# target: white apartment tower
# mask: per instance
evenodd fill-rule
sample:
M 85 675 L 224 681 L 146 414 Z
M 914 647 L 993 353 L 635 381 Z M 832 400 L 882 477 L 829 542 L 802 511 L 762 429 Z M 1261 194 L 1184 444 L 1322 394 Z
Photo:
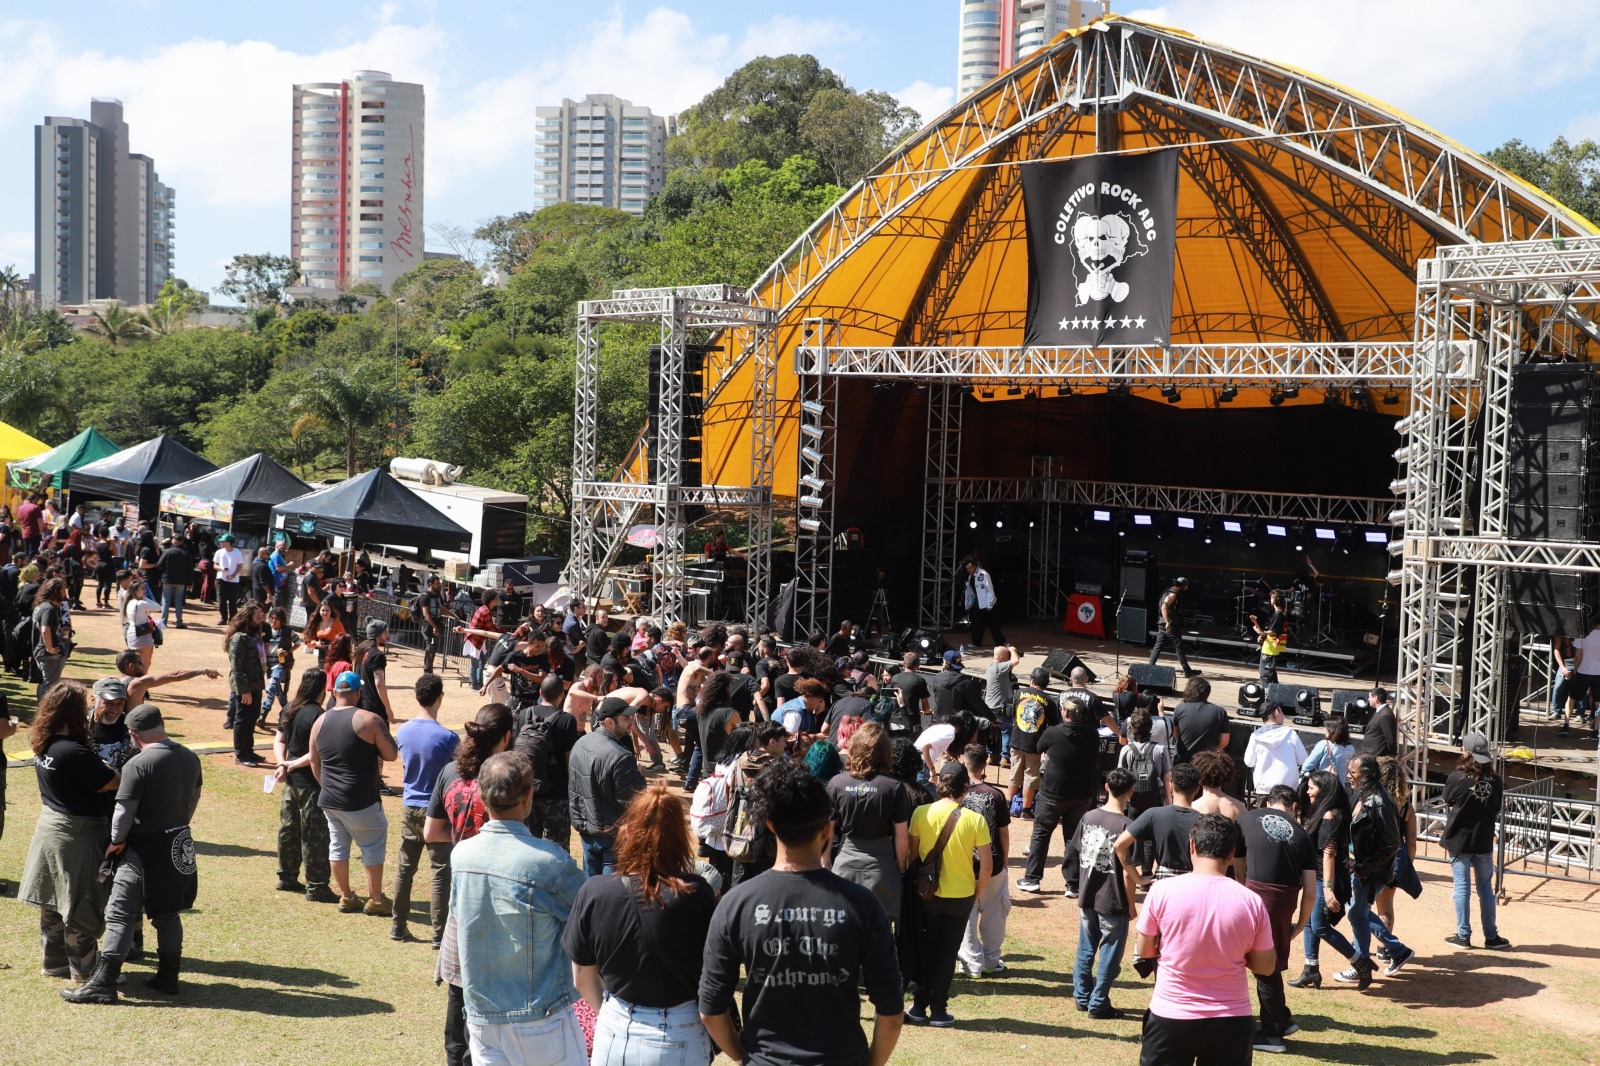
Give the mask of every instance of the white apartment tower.
M 619 209 L 635 215 L 642 214 L 649 199 L 665 185 L 665 140 L 675 132 L 675 117 L 654 115 L 649 109 L 608 94 L 589 94 L 579 103 L 565 98 L 560 105 L 536 108 L 537 131 L 534 202 L 536 210 L 562 201 Z
M 961 19 L 959 38 L 957 86 L 960 98 L 967 96 L 1022 59 L 1043 48 L 1058 34 L 1110 13 L 1109 0 L 958 0 Z
M 397 82 L 381 71 L 358 71 L 342 82 L 297 84 L 293 88 L 291 219 L 290 255 L 301 268 L 301 285 L 331 294 L 370 283 L 387 292 L 394 281 L 422 262 L 424 241 L 424 89 L 420 84 Z
M 173 270 L 176 198 L 171 188 L 161 183 L 150 157 L 129 152 L 129 131 L 120 100 L 93 99 L 90 120 L 48 116 L 35 130 L 35 271 L 41 303 L 48 306 L 114 299 L 133 306 L 152 302 Z

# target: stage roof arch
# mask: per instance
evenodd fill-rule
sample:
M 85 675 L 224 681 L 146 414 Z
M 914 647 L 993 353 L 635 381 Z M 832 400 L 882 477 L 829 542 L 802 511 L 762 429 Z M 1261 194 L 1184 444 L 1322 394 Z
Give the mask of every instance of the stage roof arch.
M 797 382 L 791 356 L 807 318 L 836 319 L 836 347 L 946 345 L 998 347 L 1021 345 L 1029 286 L 1019 163 L 1181 145 L 1173 344 L 1411 341 L 1418 262 L 1442 245 L 1573 236 L 1600 230 L 1535 188 L 1396 110 L 1317 76 L 1153 24 L 1112 16 L 1066 34 L 929 124 L 852 189 L 790 247 L 751 289 L 752 299 L 783 314 L 776 330 L 779 410 L 775 494 L 794 493 Z M 730 343 L 707 364 L 703 483 L 746 485 L 750 475 L 752 367 L 747 350 Z M 1267 390 L 1245 388 L 1236 403 L 1266 405 Z M 1191 389 L 1184 405 L 1211 404 L 1213 396 Z M 1320 402 L 1310 389 L 1297 402 Z

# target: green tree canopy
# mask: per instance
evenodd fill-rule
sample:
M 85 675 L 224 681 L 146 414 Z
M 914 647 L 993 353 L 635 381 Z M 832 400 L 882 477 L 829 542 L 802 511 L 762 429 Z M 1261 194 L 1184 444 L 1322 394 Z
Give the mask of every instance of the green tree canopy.
M 761 56 L 742 66 L 702 100 L 678 116 L 679 135 L 667 142 L 668 164 L 670 168 L 727 169 L 751 158 L 775 166 L 808 146 L 800 129 L 801 121 L 814 96 L 823 89 L 844 90 L 844 80 L 810 55 L 784 55 L 776 58 Z
M 1591 221 L 1600 223 L 1600 147 L 1594 140 L 1586 139 L 1574 144 L 1558 136 L 1548 149 L 1542 151 L 1514 139 L 1486 153 L 1489 160 L 1517 175 Z
M 289 256 L 268 253 L 237 255 L 226 267 L 223 281 L 215 291 L 240 301 L 250 308 L 275 307 L 282 302 L 285 290 L 299 278 L 299 266 Z

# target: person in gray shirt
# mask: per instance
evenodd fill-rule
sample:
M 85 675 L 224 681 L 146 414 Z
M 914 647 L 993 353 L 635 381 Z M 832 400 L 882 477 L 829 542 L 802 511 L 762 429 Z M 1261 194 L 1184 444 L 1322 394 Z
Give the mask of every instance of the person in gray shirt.
M 106 925 L 98 968 L 81 987 L 60 992 L 64 1000 L 74 1003 L 116 1004 L 117 981 L 142 915 L 149 915 L 158 937 L 158 970 L 144 984 L 169 995 L 177 993 L 184 936 L 180 914 L 194 905 L 198 887 L 195 851 L 189 827 L 200 797 L 202 782 L 201 762 L 193 752 L 167 737 L 161 712 L 153 705 L 143 704 L 128 712 L 125 722 L 139 751 L 124 767 L 113 816 L 107 859 L 117 864 L 106 912 Z
M 1009 767 L 1011 712 L 1017 700 L 1017 693 L 1014 670 L 1020 659 L 1020 654 L 1015 647 L 1001 645 L 994 649 L 992 662 L 986 667 L 984 700 L 991 721 L 995 722 L 999 736 L 997 745 L 1001 767 Z M 991 759 L 996 752 L 991 744 Z

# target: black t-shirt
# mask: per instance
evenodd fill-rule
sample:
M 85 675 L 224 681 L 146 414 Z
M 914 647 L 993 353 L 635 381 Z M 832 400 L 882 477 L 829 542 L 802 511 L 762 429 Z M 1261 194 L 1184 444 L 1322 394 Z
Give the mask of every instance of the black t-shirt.
M 977 678 L 966 675 L 958 669 L 947 668 L 934 675 L 929 684 L 930 707 L 934 715 L 955 714 L 962 710 L 966 710 L 979 717 L 987 717 L 990 713 L 982 697 L 982 687 Z
M 586 655 L 590 662 L 600 662 L 608 655 L 610 648 L 610 634 L 602 627 L 597 624 L 588 627 L 585 635 L 586 649 Z
M 194 556 L 185 548 L 175 545 L 164 550 L 156 562 L 162 572 L 164 583 L 176 585 L 187 585 L 193 581 L 196 565 Z
M 861 780 L 848 773 L 839 773 L 827 783 L 827 792 L 832 803 L 836 838 L 880 839 L 893 837 L 895 823 L 908 823 L 913 809 L 909 797 L 897 779 L 885 774 L 873 774 Z
M 984 818 L 990 831 L 991 873 L 997 875 L 1004 868 L 1007 856 L 1001 850 L 1000 831 L 1009 825 L 1010 819 L 1009 805 L 1003 792 L 985 782 L 980 781 L 972 784 L 962 801 L 963 806 L 974 811 Z
M 703 759 L 706 765 L 712 766 L 716 765 L 722 747 L 727 738 L 731 722 L 737 722 L 739 714 L 733 707 L 723 706 L 708 711 L 701 722 L 700 737 Z
M 1065 721 L 1044 731 L 1039 738 L 1039 751 L 1043 757 L 1041 792 L 1052 799 L 1070 801 L 1093 800 L 1100 788 L 1098 732 L 1096 725 L 1079 726 Z
M 1180 703 L 1171 714 L 1171 725 L 1176 736 L 1173 763 L 1190 762 L 1195 754 L 1219 748 L 1221 736 L 1227 733 L 1227 715 L 1224 708 L 1210 703 Z
M 324 588 L 323 583 L 316 571 L 312 570 L 302 575 L 300 589 L 301 601 L 309 613 L 314 611 L 324 597 Z M 418 620 L 420 622 L 420 614 Z
M 425 636 L 434 632 L 432 627 L 424 616 L 424 610 L 433 620 L 433 624 L 442 626 L 442 598 L 439 593 L 429 590 L 421 593 L 415 600 L 416 607 L 414 620 L 420 627 Z
M 830 639 L 825 650 L 828 655 L 836 659 L 849 656 L 853 652 L 854 638 L 845 636 L 836 632 Z
M 637 894 L 634 879 L 613 873 L 587 879 L 577 893 L 562 938 L 562 946 L 575 964 L 598 967 L 607 992 L 635 1006 L 662 1009 L 697 1000 L 704 942 L 718 901 L 710 885 L 697 875 L 687 877 L 687 890 L 682 895 L 663 888 L 660 903 L 647 903 Z M 641 929 L 641 921 L 648 921 L 655 940 L 670 955 L 675 971 L 659 961 L 651 940 Z
M 839 724 L 847 717 L 861 717 L 872 707 L 867 699 L 858 695 L 849 695 L 836 700 L 828 712 L 826 720 L 828 724 L 830 737 L 836 737 Z
M 1450 854 L 1492 854 L 1494 833 L 1503 795 L 1503 785 L 1499 776 L 1486 771 L 1479 780 L 1455 770 L 1447 778 L 1443 791 L 1443 799 L 1448 811 L 1440 845 Z
M 1269 807 L 1262 807 L 1246 812 L 1238 821 L 1239 835 L 1235 856 L 1245 858 L 1247 879 L 1261 883 L 1290 887 L 1300 887 L 1303 870 L 1318 870 L 1316 846 L 1307 834 L 1289 814 Z
M 529 678 L 512 667 L 518 667 L 539 674 L 548 673 L 549 665 L 547 655 L 533 655 L 520 651 L 512 651 L 505 659 L 506 668 L 505 675 L 508 680 L 513 700 L 520 704 L 534 704 L 538 699 L 540 686 L 542 678 Z
M 374 674 L 379 671 L 386 671 L 387 663 L 387 652 L 375 647 L 367 653 L 358 672 L 362 682 L 358 705 L 368 711 L 387 717 L 387 713 L 374 683 Z
M 111 766 L 120 770 L 135 754 L 130 732 L 126 724 L 125 715 L 120 715 L 112 722 L 103 722 L 98 719 L 91 719 L 90 727 L 93 747 L 100 758 Z
M 309 753 L 311 731 L 317 719 L 325 711 L 321 705 L 314 701 L 300 706 L 290 720 L 290 728 L 285 739 L 285 751 L 290 760 L 297 759 Z M 315 789 L 319 786 L 309 764 L 288 773 L 288 782 L 298 787 Z
M 1119 723 L 1125 723 L 1132 715 L 1136 709 L 1145 709 L 1153 715 L 1157 700 L 1155 696 L 1143 693 L 1137 694 L 1131 691 L 1121 691 L 1113 694 L 1113 706 Z
M 1200 815 L 1191 808 L 1169 805 L 1152 808 L 1142 813 L 1127 829 L 1138 842 L 1153 842 L 1155 869 L 1158 876 L 1190 872 L 1192 868 L 1189 845 L 1191 828 Z
M 903 725 L 909 730 L 920 730 L 922 700 L 928 698 L 930 694 L 926 676 L 919 671 L 900 671 L 891 680 L 891 685 L 899 691 L 902 705 L 895 713 L 893 720 Z
M 1386 705 L 1371 716 L 1358 750 L 1363 753 L 1369 753 L 1379 756 L 1393 756 L 1397 754 L 1397 720 L 1391 705 Z
M 1321 818 L 1315 828 L 1315 843 L 1317 880 L 1324 880 L 1324 855 L 1331 850 L 1334 860 L 1334 880 L 1337 898 L 1346 898 L 1349 879 L 1347 874 L 1350 836 L 1348 819 L 1342 812 L 1330 811 L 1331 817 Z
M 721 1015 L 732 1006 L 741 967 L 747 970 L 740 1044 L 749 1066 L 867 1066 L 869 1046 L 860 1021 L 860 991 L 863 987 L 877 1014 L 894 1015 L 903 1011 L 903 992 L 889 920 L 873 892 L 822 869 L 803 872 L 768 871 L 731 889 L 720 902 L 705 940 L 700 995 L 701 1014 Z
M 83 817 L 109 817 L 114 803 L 114 793 L 100 791 L 116 774 L 91 748 L 76 740 L 62 734 L 49 738 L 45 752 L 35 760 L 36 775 L 42 804 L 60 813 Z
M 792 672 L 785 672 L 778 675 L 774 680 L 773 685 L 776 692 L 776 703 L 781 704 L 797 697 L 796 684 L 799 679 L 799 674 Z
M 758 682 L 752 675 L 736 672 L 731 675 L 728 704 L 739 713 L 741 720 L 748 721 L 754 710 L 754 700 L 758 690 Z M 769 709 L 775 705 L 769 704 Z
M 1131 825 L 1126 815 L 1097 808 L 1084 814 L 1068 848 L 1067 862 L 1078 864 L 1077 887 L 1082 908 L 1105 915 L 1127 915 L 1127 905 L 1122 866 L 1115 853 L 1115 840 Z
M 1043 690 L 1030 687 L 1020 692 L 1015 707 L 1011 710 L 1012 720 L 1010 747 L 1014 751 L 1036 755 L 1040 750 L 1040 739 L 1045 731 L 1062 723 L 1062 717 L 1055 697 Z
M 775 683 L 777 678 L 784 674 L 786 668 L 784 662 L 777 658 L 762 658 L 757 660 L 753 668 L 753 675 L 758 683 L 765 680 L 768 684 L 768 703 L 769 707 L 776 705 L 773 699 L 776 693 Z

